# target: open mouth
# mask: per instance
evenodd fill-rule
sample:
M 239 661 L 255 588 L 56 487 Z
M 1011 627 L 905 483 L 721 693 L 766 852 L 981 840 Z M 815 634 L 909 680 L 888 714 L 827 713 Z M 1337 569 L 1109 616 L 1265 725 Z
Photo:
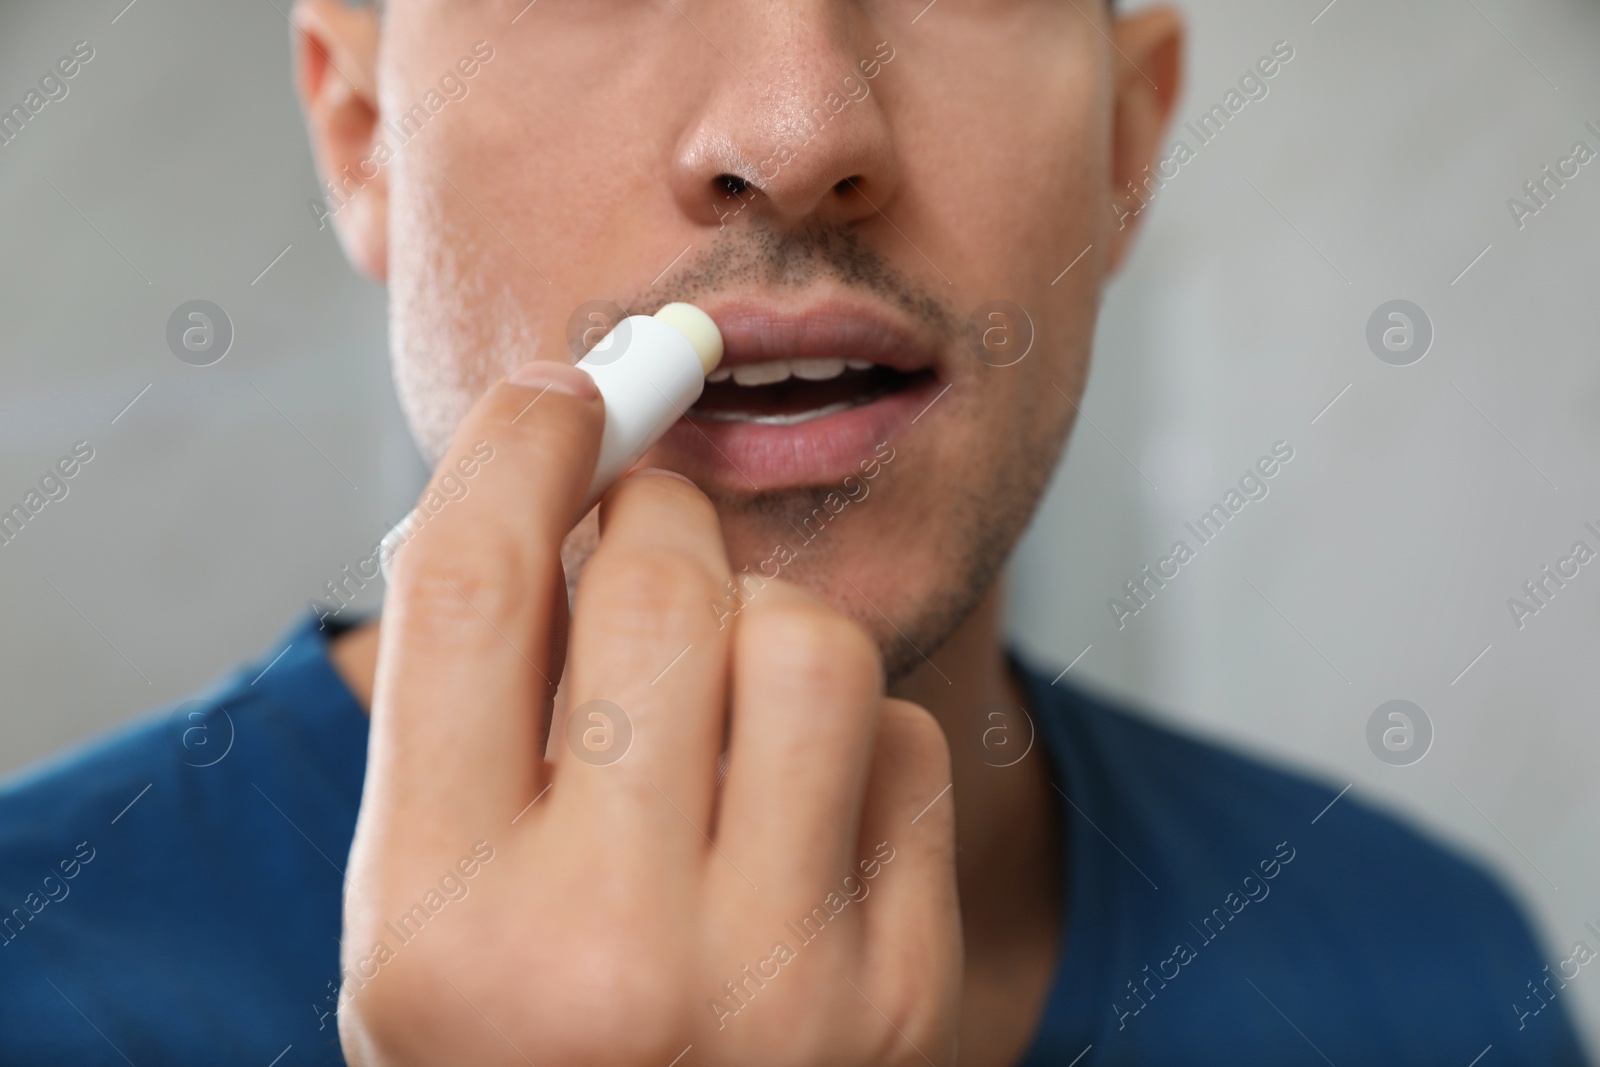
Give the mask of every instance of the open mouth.
M 950 386 L 941 382 L 940 343 L 900 315 L 856 294 L 781 300 L 753 294 L 702 303 L 724 335 L 724 362 L 707 378 L 701 397 L 669 431 L 648 459 L 682 473 L 703 485 L 730 494 L 763 493 L 838 483 L 893 441 L 903 442 L 912 429 L 927 433 L 934 420 L 917 421 Z
M 835 358 L 765 360 L 720 367 L 708 376 L 702 398 L 687 412 L 691 418 L 708 421 L 752 423 L 771 426 L 794 426 L 860 407 L 913 387 L 930 376 L 930 371 L 903 372 L 868 360 Z

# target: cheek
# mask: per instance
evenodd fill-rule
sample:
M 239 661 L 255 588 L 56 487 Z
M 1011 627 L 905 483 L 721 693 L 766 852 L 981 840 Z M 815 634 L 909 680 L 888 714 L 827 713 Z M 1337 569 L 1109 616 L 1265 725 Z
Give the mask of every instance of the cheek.
M 485 254 L 483 240 L 464 236 L 472 222 L 459 214 L 466 204 L 451 204 L 414 174 L 419 162 L 414 156 L 391 172 L 390 343 L 398 395 L 425 458 L 436 463 L 463 415 L 488 384 L 502 373 L 501 364 L 520 346 L 509 337 L 520 324 L 519 312 L 495 285 L 485 286 L 479 279 L 497 279 L 498 265 Z
M 569 315 L 588 300 L 616 298 L 617 280 L 637 274 L 637 263 L 671 260 L 646 243 L 651 235 L 636 220 L 661 213 L 660 168 L 649 166 L 654 152 L 634 127 L 667 127 L 640 113 L 639 101 L 661 97 L 632 85 L 651 70 L 588 84 L 599 68 L 615 73 L 615 63 L 588 62 L 584 33 L 574 31 L 559 50 L 536 36 L 521 44 L 495 36 L 496 56 L 474 81 L 470 98 L 441 109 L 420 135 L 403 144 L 391 133 L 396 158 L 386 170 L 389 182 L 389 245 L 390 331 L 397 389 L 425 456 L 436 460 L 470 404 L 495 380 L 533 358 L 568 358 L 566 328 Z M 386 29 L 382 109 L 389 120 L 411 107 L 461 55 L 433 41 L 473 41 L 473 34 L 424 4 Z M 616 159 L 616 145 L 629 144 L 629 159 Z
M 539 188 L 543 177 L 531 153 L 507 152 L 493 94 L 487 90 L 442 111 L 419 137 L 398 149 L 389 176 L 389 245 L 390 335 L 398 392 L 425 456 L 436 461 L 465 411 L 490 384 L 527 360 L 560 354 L 563 336 L 560 310 L 568 300 L 552 281 L 571 276 L 559 268 L 566 252 L 548 222 L 548 211 L 527 190 Z
M 951 50 L 899 72 L 908 82 L 889 106 L 906 107 L 903 144 L 907 183 L 933 201 L 939 240 L 950 250 L 939 266 L 957 282 L 994 286 L 1012 278 L 1011 292 L 989 292 L 978 298 L 1008 298 L 1026 304 L 1020 293 L 1042 291 L 1081 248 L 1099 239 L 1104 223 L 1110 141 L 1109 110 L 1100 84 L 1105 78 L 1096 48 L 1078 35 L 1052 30 L 1049 50 L 1008 37 L 979 65 Z M 1016 107 L 1016 100 L 1031 101 L 1027 108 Z
M 1109 243 L 1110 108 L 1105 95 L 1109 79 L 1096 39 L 1056 28 L 1046 35 L 1051 47 L 1013 41 L 1002 50 L 1010 61 L 928 63 L 942 70 L 939 85 L 901 85 L 894 104 L 916 103 L 903 144 L 909 184 L 931 201 L 923 234 L 944 246 L 943 254 L 930 253 L 955 283 L 963 319 L 988 300 L 1008 300 L 1024 307 L 1032 321 L 1035 345 L 1025 360 L 1013 368 L 988 368 L 974 358 L 956 368 L 962 386 L 979 386 L 985 402 L 969 414 L 1001 453 L 1016 461 L 1016 446 L 1060 441 L 1072 411 L 1051 385 L 1053 381 L 1075 398 L 1090 344 Z M 1038 105 L 1021 110 L 1005 101 L 1034 100 Z M 942 74 L 949 69 L 965 72 L 953 81 Z

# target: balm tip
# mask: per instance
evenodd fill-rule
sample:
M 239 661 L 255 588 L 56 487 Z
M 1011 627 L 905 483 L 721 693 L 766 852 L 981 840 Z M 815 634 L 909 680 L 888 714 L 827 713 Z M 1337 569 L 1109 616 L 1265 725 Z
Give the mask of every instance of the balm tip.
M 677 302 L 665 305 L 653 316 L 672 326 L 688 340 L 699 356 L 704 371 L 707 375 L 717 367 L 723 357 L 723 340 L 719 329 L 707 313 L 692 304 Z

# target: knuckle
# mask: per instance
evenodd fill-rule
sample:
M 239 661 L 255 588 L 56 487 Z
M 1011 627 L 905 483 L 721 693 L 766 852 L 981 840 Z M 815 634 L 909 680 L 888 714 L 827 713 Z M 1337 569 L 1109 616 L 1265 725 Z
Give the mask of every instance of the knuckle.
M 535 558 L 541 554 L 510 543 L 510 537 L 479 534 L 470 550 L 456 550 L 440 530 L 441 536 L 414 544 L 395 556 L 389 592 L 409 622 L 450 632 L 467 619 L 481 626 L 485 620 L 499 627 L 511 623 L 532 601 L 532 592 L 551 572 L 552 561 L 545 559 L 542 566 Z
M 579 582 L 578 602 L 580 614 L 598 610 L 607 615 L 610 624 L 654 632 L 668 629 L 687 630 L 692 622 L 703 629 L 709 618 L 704 606 L 716 593 L 716 580 L 705 566 L 684 552 L 663 548 L 648 548 L 619 551 L 602 546 L 589 561 Z

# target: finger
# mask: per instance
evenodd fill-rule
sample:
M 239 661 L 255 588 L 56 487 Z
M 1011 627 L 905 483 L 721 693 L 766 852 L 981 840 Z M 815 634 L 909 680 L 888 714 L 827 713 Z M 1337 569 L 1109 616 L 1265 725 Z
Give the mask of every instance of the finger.
M 687 478 L 649 468 L 634 473 L 609 492 L 602 505 L 600 539 L 580 578 L 569 633 L 572 704 L 565 743 L 555 745 L 559 793 L 568 792 L 595 818 L 615 816 L 614 831 L 672 826 L 676 835 L 690 829 L 696 848 L 704 848 L 725 720 L 728 627 L 721 624 L 713 607 L 724 598 L 729 569 L 716 510 Z
M 731 855 L 743 858 L 758 870 L 763 897 L 790 912 L 804 912 L 821 901 L 855 865 L 854 852 L 882 693 L 882 670 L 877 648 L 859 626 L 794 586 L 773 581 L 739 615 L 733 658 L 734 686 L 728 769 L 719 818 L 719 843 Z
M 509 823 L 543 786 L 544 768 L 538 741 L 557 671 L 549 657 L 554 631 L 551 604 L 561 595 L 559 545 L 575 519 L 595 464 L 605 416 L 589 376 L 563 364 L 538 360 L 490 389 L 464 418 L 417 509 L 418 529 L 394 556 L 381 633 L 369 755 L 368 792 L 400 825 L 449 826 L 461 834 L 481 834 Z
M 905 701 L 885 700 L 874 746 L 868 787 L 861 821 L 854 889 L 859 899 L 862 950 L 857 993 L 873 1009 L 897 1020 L 897 1035 L 940 1062 L 954 1062 L 954 1048 L 931 1043 L 942 1033 L 954 1037 L 941 1021 L 954 1017 L 960 1006 L 963 950 L 955 866 L 955 821 L 949 750 L 942 729 L 927 711 Z
M 904 701 L 885 699 L 873 749 L 854 872 L 866 894 L 860 907 L 867 950 L 862 985 L 874 999 L 900 1005 L 936 1006 L 956 996 L 952 988 L 931 992 L 914 986 L 933 976 L 960 976 L 960 921 L 955 872 L 955 808 L 948 743 L 937 721 L 921 707 Z

